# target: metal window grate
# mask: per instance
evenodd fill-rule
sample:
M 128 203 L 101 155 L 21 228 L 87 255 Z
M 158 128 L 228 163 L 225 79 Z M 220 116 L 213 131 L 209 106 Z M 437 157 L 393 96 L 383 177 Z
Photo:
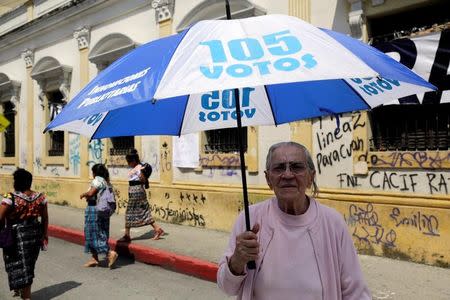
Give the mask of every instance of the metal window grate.
M 205 132 L 206 136 L 205 153 L 234 153 L 239 152 L 239 145 L 237 128 L 225 128 L 227 129 L 210 130 Z M 244 145 L 243 144 L 244 151 L 247 151 L 247 127 L 243 127 L 242 130 L 243 141 Z
M 110 147 L 109 152 L 111 156 L 122 156 L 127 154 L 131 151 L 130 150 L 135 148 L 134 143 L 134 137 L 132 136 L 128 136 L 124 137 L 119 137 L 111 138 L 111 140 L 112 146 Z
M 58 90 L 50 91 L 46 92 L 46 96 L 48 100 L 48 108 L 49 118 L 51 122 L 61 111 L 64 106 L 65 102 L 63 100 L 63 94 Z M 49 134 L 50 139 L 49 141 L 48 156 L 64 156 L 64 131 L 50 131 Z
M 370 115 L 373 137 L 371 140 L 371 151 L 414 151 L 437 150 L 448 150 L 450 147 L 450 103 L 443 103 L 441 104 L 405 105 L 394 105 L 384 106 L 373 109 Z

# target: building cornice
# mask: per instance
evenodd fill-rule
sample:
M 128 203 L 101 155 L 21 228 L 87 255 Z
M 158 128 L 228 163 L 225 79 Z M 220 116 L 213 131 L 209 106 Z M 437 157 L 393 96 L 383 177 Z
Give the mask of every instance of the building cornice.
M 41 16 L 0 36 L 0 51 L 17 45 L 25 41 L 35 34 L 45 31 L 56 26 L 61 26 L 62 23 L 70 22 L 73 18 L 94 7 L 101 7 L 103 4 L 110 5 L 111 0 L 73 0 L 68 3 Z M 115 2 L 119 0 L 114 0 Z

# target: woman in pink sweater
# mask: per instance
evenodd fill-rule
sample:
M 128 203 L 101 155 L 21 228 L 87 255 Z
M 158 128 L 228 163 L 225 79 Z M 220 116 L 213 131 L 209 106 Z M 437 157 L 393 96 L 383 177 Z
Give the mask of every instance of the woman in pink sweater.
M 265 176 L 269 187 L 274 190 L 275 197 L 254 205 L 250 206 L 250 219 L 252 223 L 252 231 L 245 231 L 245 221 L 242 212 L 238 217 L 232 232 L 228 247 L 219 264 L 218 276 L 218 286 L 229 295 L 237 295 L 239 299 L 322 299 L 326 300 L 347 299 L 362 300 L 371 299 L 370 293 L 364 281 L 355 248 L 343 217 L 333 209 L 320 204 L 313 198 L 306 195 L 306 190 L 312 187 L 313 195 L 317 194 L 318 190 L 315 180 L 315 169 L 311 156 L 304 146 L 294 142 L 283 142 L 274 145 L 270 148 L 267 156 Z M 256 269 L 248 269 L 246 265 L 250 261 L 256 261 Z

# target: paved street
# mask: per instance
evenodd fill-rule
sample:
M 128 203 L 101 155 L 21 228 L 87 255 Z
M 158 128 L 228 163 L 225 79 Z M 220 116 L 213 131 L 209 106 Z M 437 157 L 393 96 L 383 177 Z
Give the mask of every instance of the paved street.
M 33 285 L 33 299 L 37 300 L 58 299 L 127 299 L 132 300 L 147 299 L 230 299 L 220 292 L 214 283 L 163 269 L 157 266 L 147 265 L 124 258 L 119 258 L 116 268 L 112 270 L 103 267 L 86 269 L 81 266 L 90 257 L 82 252 L 84 247 L 57 239 L 51 238 L 48 252 L 42 252 L 38 260 L 36 271 L 37 276 Z M 450 270 L 412 263 L 361 255 L 360 258 L 364 273 L 373 294 L 373 299 L 390 299 L 409 300 L 420 299 L 439 300 L 450 299 Z M 0 262 L 0 300 L 14 299 L 9 292 L 3 262 Z
M 35 299 L 98 299 L 103 298 L 118 299 L 227 299 L 217 288 L 215 283 L 184 275 L 158 267 L 135 262 L 120 258 L 118 268 L 111 271 L 105 268 L 85 269 L 80 266 L 88 259 L 81 246 L 51 238 L 48 252 L 41 253 L 37 267 L 37 278 L 33 287 Z M 388 299 L 411 300 L 450 300 L 450 269 L 443 268 L 373 256 L 359 255 L 362 268 L 367 282 L 375 300 Z M 159 241 L 151 240 L 150 226 L 133 229 L 133 245 L 196 258 L 205 261 L 217 262 L 226 245 L 229 233 L 195 227 L 159 222 L 167 234 Z M 50 223 L 83 233 L 83 209 L 54 205 L 49 205 Z M 123 234 L 123 215 L 114 215 L 111 220 L 111 238 L 116 239 Z M 9 296 L 3 262 L 0 262 L 0 299 L 8 299 L 5 295 Z
M 110 270 L 104 267 L 90 268 L 85 268 L 81 266 L 89 259 L 89 255 L 83 253 L 83 247 L 57 239 L 51 238 L 48 251 L 41 253 L 37 263 L 35 280 L 32 290 L 32 300 L 67 299 L 124 299 L 133 300 L 146 299 L 228 299 L 217 287 L 215 283 L 163 269 L 157 266 L 146 265 L 123 258 L 119 258 L 116 269 Z M 13 299 L 21 299 L 12 297 L 7 284 L 7 277 L 2 260 L 0 264 L 0 299 L 4 300 Z
M 373 256 L 359 255 L 360 260 L 363 272 L 372 294 L 374 300 L 388 299 L 403 300 L 446 300 L 450 299 L 450 269 L 435 267 L 414 263 Z

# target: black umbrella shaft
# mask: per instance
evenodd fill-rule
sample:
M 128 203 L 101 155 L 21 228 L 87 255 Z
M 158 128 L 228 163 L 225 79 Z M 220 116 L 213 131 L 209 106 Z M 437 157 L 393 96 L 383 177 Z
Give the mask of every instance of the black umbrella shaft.
M 226 11 L 227 19 L 230 20 L 231 18 L 231 14 L 230 9 L 229 0 L 224 1 L 226 2 Z
M 241 113 L 240 104 L 239 93 L 239 89 L 235 88 L 234 93 L 236 106 L 237 122 L 238 132 L 237 132 L 239 148 L 240 160 L 240 164 L 242 180 L 243 190 L 244 209 L 246 225 L 246 230 L 249 231 L 251 230 L 250 226 L 249 211 L 248 193 L 247 189 L 246 170 L 243 142 L 242 127 Z
M 239 94 L 239 89 L 234 89 L 234 93 L 236 105 L 237 122 L 238 132 L 238 139 L 240 159 L 241 176 L 242 180 L 243 192 L 244 208 L 246 228 L 247 232 L 251 230 L 250 225 L 249 206 L 247 185 L 246 174 L 246 168 L 243 143 L 242 126 L 240 105 Z M 256 269 L 256 265 L 255 261 L 250 261 L 246 264 L 248 269 Z
M 246 168 L 243 143 L 242 126 L 240 105 L 239 94 L 239 89 L 235 88 L 234 92 L 236 107 L 237 120 L 238 134 L 238 139 L 240 159 L 240 163 L 242 182 L 243 188 L 244 208 L 246 228 L 247 232 L 251 230 L 250 226 L 249 207 L 248 195 L 246 175 Z M 227 19 L 230 20 L 231 18 L 231 14 L 230 9 L 229 0 L 225 0 L 226 2 L 226 9 Z M 255 261 L 249 261 L 247 264 L 248 269 L 256 269 L 256 265 Z

